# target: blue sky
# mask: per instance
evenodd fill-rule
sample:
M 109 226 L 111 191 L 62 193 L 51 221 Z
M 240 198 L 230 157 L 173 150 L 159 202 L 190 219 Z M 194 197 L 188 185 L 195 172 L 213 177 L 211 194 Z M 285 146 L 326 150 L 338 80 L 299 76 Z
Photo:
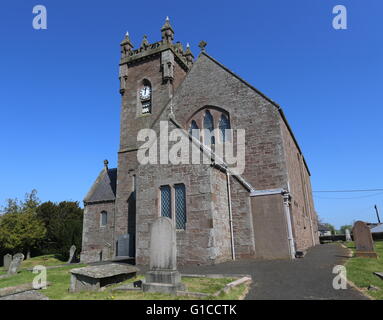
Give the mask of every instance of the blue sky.
M 166 16 L 170 18 L 176 34 L 176 41 L 189 42 L 195 55 L 199 52 L 198 43 L 202 39 L 208 42 L 207 52 L 281 105 L 298 140 L 311 170 L 313 190 L 330 190 L 383 188 L 382 158 L 383 45 L 381 33 L 383 29 L 383 2 L 379 0 L 288 0 L 216 1 L 111 1 L 3 0 L 0 21 L 0 105 L 1 109 L 0 144 L 0 204 L 4 204 L 6 198 L 23 198 L 24 193 L 36 188 L 42 201 L 82 200 L 107 158 L 112 166 L 116 166 L 119 140 L 119 122 L 120 100 L 118 78 L 119 44 L 128 29 L 134 46 L 138 46 L 144 33 L 151 42 L 160 40 L 160 30 Z M 324 194 L 314 193 L 316 209 L 322 219 L 338 226 L 360 219 L 375 222 L 374 203 L 383 208 L 383 191 L 366 193 Z M 348 8 L 348 30 L 336 30 L 332 28 L 332 8 L 340 3 Z M 32 8 L 39 4 L 45 5 L 48 12 L 48 30 L 34 30 L 32 26 Z

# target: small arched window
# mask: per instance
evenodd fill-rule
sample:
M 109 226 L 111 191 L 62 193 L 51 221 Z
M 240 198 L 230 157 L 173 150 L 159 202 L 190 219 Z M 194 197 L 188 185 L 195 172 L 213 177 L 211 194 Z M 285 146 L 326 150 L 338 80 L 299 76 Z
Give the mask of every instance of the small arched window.
M 208 145 L 211 144 L 211 145 L 215 144 L 214 133 L 214 121 L 210 111 L 207 110 L 205 113 L 203 124 L 204 128 L 204 143 Z
M 100 224 L 101 226 L 105 226 L 107 225 L 107 221 L 108 217 L 107 218 L 107 213 L 106 211 L 102 211 L 100 217 Z
M 230 141 L 231 139 L 230 131 L 225 131 L 231 129 L 229 120 L 227 116 L 223 114 L 222 114 L 220 118 L 219 125 L 219 129 L 222 143 L 223 142 Z
M 198 140 L 200 139 L 200 135 L 198 126 L 195 120 L 192 120 L 189 131 L 189 134 Z

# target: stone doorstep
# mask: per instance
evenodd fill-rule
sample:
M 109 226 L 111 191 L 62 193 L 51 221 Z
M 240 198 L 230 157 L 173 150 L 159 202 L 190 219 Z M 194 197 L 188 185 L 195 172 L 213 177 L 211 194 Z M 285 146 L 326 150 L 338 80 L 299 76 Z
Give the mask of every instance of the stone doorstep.
M 2 288 L 0 290 L 0 297 L 4 297 L 20 293 L 33 290 L 39 290 L 43 288 L 33 288 L 33 287 L 32 283 L 27 283 L 25 284 L 24 284 L 17 286 Z M 52 284 L 48 282 L 47 281 L 47 286 L 49 286 Z

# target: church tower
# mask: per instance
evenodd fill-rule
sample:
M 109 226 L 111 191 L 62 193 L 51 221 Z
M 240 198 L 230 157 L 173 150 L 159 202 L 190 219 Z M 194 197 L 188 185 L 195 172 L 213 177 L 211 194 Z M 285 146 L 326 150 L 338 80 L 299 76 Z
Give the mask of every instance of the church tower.
M 119 256 L 134 255 L 134 239 L 136 231 L 135 218 L 136 213 L 135 206 L 135 193 L 137 161 L 137 135 L 140 129 L 150 128 L 190 69 L 194 58 L 189 46 L 184 50 L 180 42 L 174 43 L 174 32 L 168 17 L 161 29 L 161 40 L 151 43 L 145 34 L 139 47 L 135 49 L 127 32 L 121 44 L 121 57 L 119 65 L 120 92 L 121 96 L 120 137 L 120 144 L 118 156 L 118 176 L 117 185 L 114 240 L 116 246 L 115 254 Z M 124 240 L 126 246 L 119 246 Z M 127 242 L 129 242 L 129 251 L 126 247 Z

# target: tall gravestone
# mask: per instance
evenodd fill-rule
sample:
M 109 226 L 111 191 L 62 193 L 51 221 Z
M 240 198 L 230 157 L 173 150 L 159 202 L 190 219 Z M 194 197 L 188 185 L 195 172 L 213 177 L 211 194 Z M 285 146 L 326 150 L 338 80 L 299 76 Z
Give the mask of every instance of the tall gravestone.
M 346 242 L 347 241 L 352 241 L 351 234 L 350 235 L 350 230 L 349 229 L 345 229 Z
M 69 258 L 67 262 L 69 264 L 74 262 L 75 254 L 76 250 L 76 246 L 74 245 L 73 244 L 70 248 L 69 253 Z
M 354 225 L 352 230 L 356 248 L 356 253 L 355 255 L 360 257 L 377 258 L 377 254 L 374 250 L 374 245 L 370 229 L 369 228 L 363 221 L 357 221 Z
M 3 261 L 3 265 L 4 269 L 8 271 L 10 265 L 12 260 L 12 255 L 8 254 L 6 254 L 5 256 L 4 254 Z
M 176 232 L 171 219 L 164 217 L 160 217 L 151 225 L 150 240 L 150 271 L 147 272 L 145 278 L 145 282 L 142 287 L 144 292 L 157 292 L 175 294 L 177 291 L 186 289 L 181 282 L 181 276 L 177 269 L 176 256 L 177 252 L 176 245 Z
M 14 255 L 9 267 L 8 271 L 8 275 L 13 275 L 18 273 L 16 272 L 18 272 L 22 262 L 24 260 L 24 256 L 22 253 L 18 253 Z

